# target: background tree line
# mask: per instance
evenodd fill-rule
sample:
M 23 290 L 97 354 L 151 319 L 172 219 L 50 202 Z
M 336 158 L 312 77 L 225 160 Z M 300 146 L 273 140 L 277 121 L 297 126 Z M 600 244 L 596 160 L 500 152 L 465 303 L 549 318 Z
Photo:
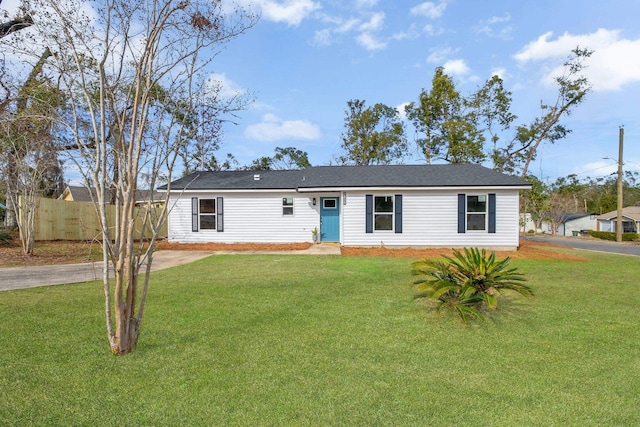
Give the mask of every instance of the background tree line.
M 416 134 L 415 146 L 427 165 L 434 162 L 457 163 L 490 163 L 492 168 L 498 171 L 523 177 L 527 176 L 531 162 L 536 159 L 539 147 L 545 143 L 554 143 L 566 137 L 571 131 L 562 122 L 585 98 L 591 89 L 590 83 L 582 74 L 586 61 L 593 52 L 576 46 L 563 65 L 563 74 L 555 78 L 556 94 L 554 99 L 540 104 L 540 114 L 530 122 L 517 124 L 518 117 L 512 112 L 512 93 L 504 88 L 503 80 L 495 74 L 475 91 L 465 96 L 457 89 L 454 81 L 445 71 L 443 67 L 436 68 L 430 87 L 421 89 L 417 100 L 407 105 L 405 111 L 408 120 L 413 126 Z M 337 163 L 358 165 L 381 164 L 401 161 L 409 151 L 404 125 L 398 111 L 381 103 L 366 108 L 364 100 L 352 100 L 347 103 L 345 122 L 345 131 L 342 136 L 343 154 L 335 158 Z
M 521 211 L 529 213 L 538 229 L 543 221 L 549 221 L 553 227 L 557 228 L 562 222 L 566 214 L 573 213 L 583 213 L 600 214 L 617 210 L 617 173 L 606 176 L 580 179 L 574 174 L 558 178 L 554 182 L 546 183 L 531 174 L 524 178 L 532 185 L 531 191 L 522 192 L 521 203 Z M 633 171 L 625 171 L 623 181 L 623 206 L 640 206 L 640 173 Z

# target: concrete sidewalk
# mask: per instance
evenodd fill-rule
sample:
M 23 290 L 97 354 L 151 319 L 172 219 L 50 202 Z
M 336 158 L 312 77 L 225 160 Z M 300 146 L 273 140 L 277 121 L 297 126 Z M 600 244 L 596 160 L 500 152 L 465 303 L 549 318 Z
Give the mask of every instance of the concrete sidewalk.
M 20 289 L 101 280 L 102 276 L 102 261 L 90 263 L 25 267 L 0 268 L 0 291 Z M 266 251 L 234 252 L 220 251 L 212 252 L 208 251 L 162 250 L 155 252 L 152 267 L 152 271 L 168 268 L 190 263 L 209 256 L 220 254 L 267 254 L 290 255 L 340 255 L 340 247 L 332 245 L 313 245 L 309 249 L 296 251 Z

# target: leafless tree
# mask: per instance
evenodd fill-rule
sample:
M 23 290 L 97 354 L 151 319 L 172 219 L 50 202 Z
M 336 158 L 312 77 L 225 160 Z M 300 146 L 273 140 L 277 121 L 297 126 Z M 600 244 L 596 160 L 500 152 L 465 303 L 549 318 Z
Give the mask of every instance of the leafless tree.
M 550 222 L 552 234 L 556 235 L 560 226 L 562 225 L 568 213 L 575 213 L 575 200 L 571 195 L 555 192 L 550 195 L 548 203 L 549 208 L 545 215 L 545 219 Z
M 215 0 L 151 0 L 143 2 L 112 0 L 97 3 L 83 0 L 32 0 L 34 44 L 45 44 L 53 52 L 52 73 L 57 75 L 71 112 L 59 122 L 66 127 L 62 135 L 75 147 L 73 158 L 88 184 L 95 188 L 97 212 L 100 218 L 103 250 L 103 283 L 107 334 L 111 351 L 115 354 L 126 354 L 134 350 L 138 341 L 145 306 L 154 251 L 160 227 L 166 219 L 168 191 L 161 212 L 151 209 L 154 194 L 150 192 L 136 230 L 135 211 L 138 186 L 144 178 L 151 189 L 170 181 L 181 149 L 194 142 L 192 129 L 197 126 L 199 111 L 216 109 L 218 89 L 208 83 L 209 65 L 222 46 L 255 24 L 258 18 L 243 8 L 230 9 L 228 3 Z M 110 201 L 116 207 L 115 221 L 109 220 L 106 209 Z M 114 273 L 113 286 L 109 279 L 109 269 Z

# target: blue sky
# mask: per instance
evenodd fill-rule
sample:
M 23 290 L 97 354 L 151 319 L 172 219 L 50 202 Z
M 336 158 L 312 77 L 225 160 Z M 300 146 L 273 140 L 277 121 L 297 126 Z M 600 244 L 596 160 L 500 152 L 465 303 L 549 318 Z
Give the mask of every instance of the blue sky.
M 341 152 L 340 136 L 344 129 L 344 111 L 348 100 L 356 98 L 371 104 L 379 102 L 396 107 L 415 100 L 423 87 L 429 87 L 435 68 L 442 65 L 463 94 L 469 94 L 496 72 L 503 78 L 507 89 L 513 92 L 513 112 L 519 116 L 518 123 L 528 123 L 539 111 L 540 101 L 549 102 L 555 100 L 555 88 L 549 84 L 550 77 L 577 45 L 595 50 L 585 73 L 593 85 L 593 91 L 582 106 L 565 122 L 574 132 L 554 146 L 544 146 L 530 172 L 548 181 L 574 172 L 581 178 L 607 175 L 616 170 L 619 125 L 625 127 L 625 170 L 640 170 L 640 117 L 639 113 L 640 93 L 640 1 L 498 1 L 445 0 L 424 2 L 417 0 L 240 0 L 263 14 L 260 23 L 228 46 L 214 62 L 214 71 L 228 90 L 246 90 L 255 93 L 256 101 L 251 108 L 240 113 L 238 124 L 226 126 L 221 154 L 232 152 L 243 165 L 258 157 L 273 155 L 275 147 L 294 146 L 308 152 L 312 165 L 324 165 Z M 406 163 L 424 162 L 415 151 Z M 409 140 L 413 143 L 413 128 L 407 124 Z
M 249 92 L 256 96 L 254 104 L 240 113 L 235 125 L 226 125 L 219 159 L 231 152 L 243 166 L 262 156 L 273 156 L 275 148 L 293 146 L 308 152 L 312 165 L 324 165 L 340 154 L 346 103 L 351 99 L 364 99 L 369 106 L 379 102 L 398 108 L 417 99 L 422 88 L 429 87 L 436 67 L 443 66 L 463 94 L 467 95 L 496 73 L 502 77 L 508 90 L 513 92 L 513 112 L 519 116 L 517 124 L 528 124 L 540 111 L 540 103 L 555 101 L 556 90 L 549 80 L 576 45 L 594 50 L 585 73 L 593 85 L 593 92 L 565 123 L 573 132 L 555 145 L 545 145 L 529 171 L 546 181 L 574 173 L 580 178 L 605 176 L 617 170 L 619 125 L 625 128 L 625 170 L 640 171 L 640 25 L 640 2 L 636 0 L 535 0 L 453 0 L 431 1 L 407 0 L 234 0 L 239 4 L 261 13 L 261 22 L 227 45 L 211 64 L 212 77 L 220 80 L 226 93 Z M 404 163 L 417 164 L 425 162 L 415 149 Z M 3 0 L 2 7 L 14 11 L 19 0 Z M 407 122 L 408 140 L 413 144 L 414 128 Z

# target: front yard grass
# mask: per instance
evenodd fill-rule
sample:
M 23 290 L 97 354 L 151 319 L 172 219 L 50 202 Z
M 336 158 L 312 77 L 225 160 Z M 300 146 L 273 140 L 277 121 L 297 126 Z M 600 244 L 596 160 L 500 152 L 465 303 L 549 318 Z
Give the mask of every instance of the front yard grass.
M 101 286 L 95 282 L 0 293 L 0 425 L 204 425 L 275 425 L 308 426 L 333 425 L 493 425 L 561 425 L 565 426 L 638 425 L 640 421 L 640 309 L 640 263 L 633 257 L 580 253 L 588 262 L 514 260 L 512 264 L 526 275 L 537 296 L 531 300 L 514 296 L 502 301 L 500 310 L 487 321 L 464 325 L 447 313 L 434 314 L 413 300 L 411 260 L 397 258 L 224 255 L 207 258 L 196 263 L 154 273 L 139 345 L 133 354 L 116 358 L 109 352 L 104 325 Z

